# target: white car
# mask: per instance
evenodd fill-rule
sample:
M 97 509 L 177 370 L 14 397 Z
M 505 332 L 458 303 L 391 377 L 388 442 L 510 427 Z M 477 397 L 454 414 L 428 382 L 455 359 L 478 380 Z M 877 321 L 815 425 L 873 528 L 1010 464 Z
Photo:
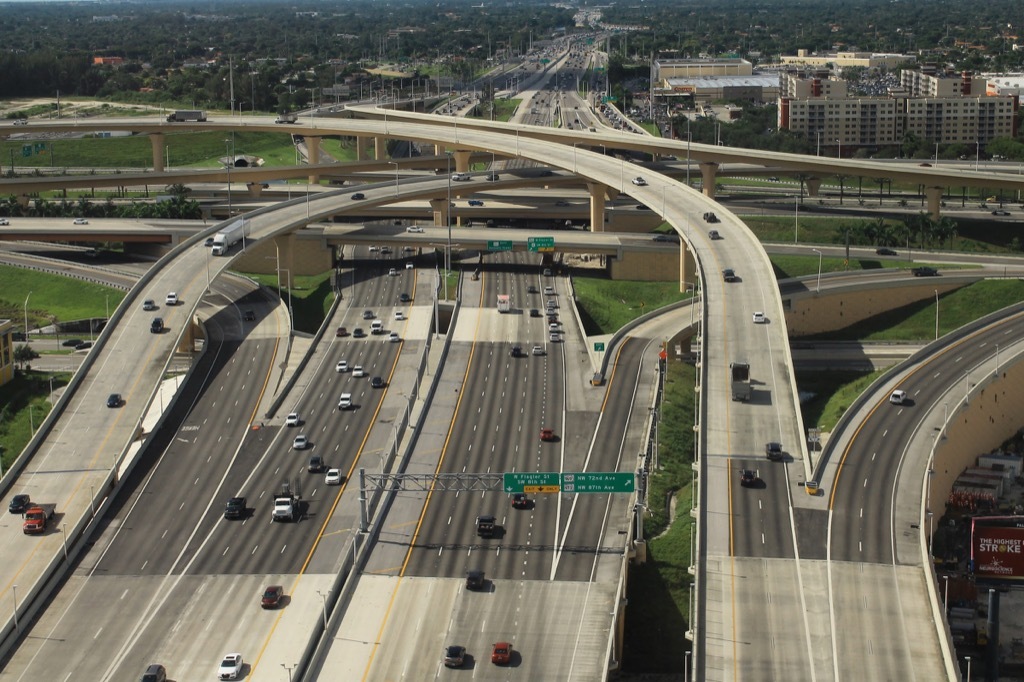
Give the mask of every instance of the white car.
M 223 680 L 231 680 L 238 679 L 242 671 L 243 666 L 242 655 L 239 653 L 230 653 L 225 655 L 218 669 L 218 679 Z
M 10 224 L 8 220 L 4 218 L 0 218 L 0 226 L 9 226 Z
M 646 180 L 642 177 L 638 176 L 631 180 L 632 184 L 639 186 L 646 186 L 647 184 Z
M 561 341 L 561 336 L 557 333 L 549 333 L 549 341 L 552 342 L 556 342 L 556 343 Z
M 336 365 L 336 372 L 340 373 L 349 371 L 349 366 L 346 360 L 339 360 Z
M 352 400 L 352 393 L 341 393 L 338 404 L 338 409 L 345 410 L 351 409 L 353 407 Z
M 404 321 L 405 319 L 404 313 L 399 310 L 394 312 L 394 320 L 397 321 Z
M 469 181 L 473 178 L 467 173 L 462 173 L 458 172 L 452 174 L 451 177 L 452 181 Z
M 396 332 L 391 332 L 388 338 L 388 342 L 397 343 L 401 341 L 399 334 Z
M 908 396 L 905 390 L 894 390 L 891 394 L 889 398 L 889 403 L 896 405 L 904 405 L 906 401 Z
M 406 270 L 410 270 L 414 269 L 414 264 L 410 261 L 405 263 L 405 268 Z
M 541 356 L 545 355 L 545 350 L 543 346 L 539 345 L 534 345 L 531 351 L 532 355 L 537 356 Z
M 303 435 L 299 435 L 294 438 L 293 443 L 293 449 L 298 450 L 303 450 L 307 448 L 309 443 L 307 436 Z
M 335 468 L 327 470 L 325 477 L 325 485 L 340 485 L 342 481 L 342 476 L 340 470 Z
M 361 365 L 354 365 L 352 371 L 352 376 L 356 378 L 362 378 L 366 376 L 364 369 Z
M 301 420 L 299 415 L 297 412 L 293 412 L 286 415 L 285 426 L 288 427 L 295 427 L 301 425 Z
M 157 307 L 154 300 L 150 299 L 146 299 L 143 303 L 142 309 L 145 311 L 151 311 L 156 310 Z
M 416 225 L 406 227 L 406 232 L 411 233 L 424 233 L 424 228 L 420 226 Z
M 76 218 L 73 222 L 74 225 L 88 225 L 89 223 L 87 219 L 83 218 Z
M 165 304 L 169 306 L 177 305 L 179 301 L 178 296 L 175 292 L 169 292 L 166 296 L 165 300 Z
M 390 276 L 398 276 L 398 270 L 395 268 L 390 268 L 388 274 Z
M 754 324 L 761 324 L 766 323 L 767 319 L 764 313 L 759 311 L 753 313 L 752 319 Z
M 545 286 L 544 289 L 544 295 L 547 296 L 555 296 L 556 294 L 555 290 L 553 286 Z

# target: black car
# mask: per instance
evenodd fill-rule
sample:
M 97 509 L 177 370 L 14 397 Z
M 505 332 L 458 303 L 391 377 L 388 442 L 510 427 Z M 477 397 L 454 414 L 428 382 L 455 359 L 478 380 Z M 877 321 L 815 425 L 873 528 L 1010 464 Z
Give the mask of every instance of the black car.
M 535 309 L 530 309 L 530 317 L 541 317 L 541 314 L 539 309 L 533 308 Z
M 757 475 L 755 471 L 750 469 L 742 469 L 740 472 L 740 482 L 742 486 L 747 487 L 753 486 L 756 483 Z
M 720 222 L 718 216 L 713 212 L 707 212 L 703 214 L 703 218 L 706 222 L 711 223 L 716 223 Z
M 896 251 L 890 248 L 884 247 L 876 249 L 876 255 L 890 256 L 894 256 L 898 255 Z
M 523 356 L 522 349 L 520 345 L 513 345 L 510 349 L 509 353 L 511 358 L 518 358 Z
M 515 493 L 512 495 L 511 504 L 514 509 L 527 509 L 530 505 L 530 501 L 528 497 L 525 493 Z
M 784 452 L 781 443 L 775 442 L 768 442 L 765 447 L 766 458 L 771 461 L 782 461 L 784 458 Z
M 164 329 L 164 323 L 162 318 L 158 317 L 152 319 L 151 326 L 151 333 L 162 333 Z
M 921 267 L 916 267 L 911 270 L 912 274 L 916 277 L 927 276 L 936 276 L 939 274 L 936 268 L 925 266 L 919 266 Z
M 482 590 L 485 585 L 485 571 L 478 569 L 472 569 L 466 572 L 466 588 L 470 590 Z
M 106 403 L 108 408 L 116 408 L 121 406 L 124 402 L 121 394 L 117 393 L 113 393 L 108 396 Z
M 31 504 L 30 496 L 27 494 L 16 494 L 11 500 L 9 504 L 9 512 L 19 514 L 24 513 Z
M 995 216 L 1008 216 L 1012 214 L 1010 212 L 1005 210 L 998 209 L 992 211 L 991 214 Z
M 353 329 L 352 334 L 353 338 L 363 338 L 366 336 L 365 331 L 361 328 L 358 327 Z
M 529 285 L 527 290 L 529 294 L 535 294 L 539 293 L 539 291 L 537 287 L 533 285 Z
M 373 376 L 370 381 L 371 388 L 382 388 L 385 386 L 385 382 L 381 376 Z
M 84 341 L 80 339 L 69 339 L 64 341 L 61 345 L 64 347 L 68 347 L 75 348 Z
M 213 237 L 209 237 L 205 240 L 204 245 L 206 247 L 212 247 L 214 244 L 214 239 Z
M 75 350 L 84 350 L 92 347 L 92 341 L 82 341 L 74 346 Z
M 364 310 L 362 314 L 362 319 L 367 320 L 373 320 L 375 317 L 374 313 L 370 310 Z
M 402 293 L 401 295 L 400 293 L 399 301 L 402 303 L 407 303 L 412 301 L 412 300 L 411 296 L 407 293 Z
M 243 312 L 242 317 L 244 321 L 255 321 L 256 317 L 254 310 L 247 310 Z
M 365 195 L 362 193 L 357 192 L 351 195 L 351 200 L 361 200 L 365 199 Z
M 325 470 L 326 466 L 321 456 L 315 455 L 310 458 L 307 469 L 310 473 L 319 473 Z
M 246 510 L 246 498 L 241 496 L 237 497 L 232 497 L 227 501 L 224 513 L 224 518 L 229 519 L 238 519 L 244 517 Z
M 724 282 L 735 282 L 737 278 L 735 273 L 733 269 L 727 269 L 722 270 L 723 278 Z

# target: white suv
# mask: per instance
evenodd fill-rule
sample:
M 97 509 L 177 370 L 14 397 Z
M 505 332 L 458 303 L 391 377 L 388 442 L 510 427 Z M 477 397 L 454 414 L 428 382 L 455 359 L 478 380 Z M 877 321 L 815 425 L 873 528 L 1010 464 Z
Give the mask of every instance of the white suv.
M 353 407 L 352 400 L 352 393 L 342 393 L 339 399 L 338 405 L 338 409 L 343 410 L 348 410 Z
M 169 306 L 173 306 L 177 305 L 179 301 L 178 296 L 175 292 L 170 292 L 166 295 L 165 304 Z

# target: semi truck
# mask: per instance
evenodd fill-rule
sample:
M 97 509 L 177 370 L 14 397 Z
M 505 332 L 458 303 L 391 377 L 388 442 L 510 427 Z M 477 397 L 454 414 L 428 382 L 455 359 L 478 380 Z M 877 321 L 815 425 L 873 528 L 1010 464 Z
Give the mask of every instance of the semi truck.
M 207 121 L 206 112 L 202 110 L 177 110 L 168 115 L 166 119 L 169 122 L 183 122 L 188 121 L 203 122 Z
M 750 373 L 749 364 L 745 363 L 735 362 L 730 364 L 731 376 L 732 398 L 735 401 L 745 401 L 749 399 L 751 394 Z
M 497 299 L 497 309 L 499 313 L 510 312 L 511 308 L 511 302 L 510 295 L 506 294 L 498 294 Z
M 55 504 L 34 504 L 24 513 L 23 530 L 24 534 L 43 534 L 48 526 L 53 520 L 55 512 Z
M 293 113 L 280 113 L 275 120 L 275 124 L 292 124 L 296 123 L 298 119 L 298 115 Z
M 280 491 L 274 495 L 274 506 L 271 519 L 275 522 L 284 522 L 289 521 L 293 522 L 298 520 L 300 499 L 298 495 L 293 492 L 288 482 L 283 482 Z
M 224 255 L 233 245 L 242 240 L 244 233 L 244 220 L 239 219 L 215 235 L 212 247 L 212 255 L 217 256 Z

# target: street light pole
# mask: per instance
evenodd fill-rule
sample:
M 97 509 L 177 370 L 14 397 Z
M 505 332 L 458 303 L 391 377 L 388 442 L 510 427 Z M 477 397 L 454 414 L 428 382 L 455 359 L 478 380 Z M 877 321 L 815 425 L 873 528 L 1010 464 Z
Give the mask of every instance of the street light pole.
M 837 138 L 836 141 L 838 145 L 838 149 L 837 156 L 840 160 L 842 158 L 841 149 L 841 139 Z
M 234 164 L 234 158 L 230 148 L 230 139 L 225 139 L 224 141 L 226 145 L 226 156 L 229 157 L 227 165 L 227 187 L 228 209 L 228 218 L 230 218 L 232 213 L 231 190 L 231 168 Z
M 815 252 L 819 255 L 819 260 L 817 277 L 816 288 L 816 293 L 820 293 L 820 286 L 822 263 L 822 252 L 816 248 L 811 250 Z
M 939 337 L 939 299 L 937 290 L 938 289 L 934 290 L 935 298 L 935 339 L 937 340 Z
M 452 229 L 451 210 L 451 166 L 452 152 L 446 151 L 448 168 L 447 178 L 447 203 L 445 207 L 445 214 L 447 225 L 447 240 L 445 260 L 444 288 L 445 292 L 445 300 L 448 301 L 448 282 L 451 263 L 451 233 Z
M 30 291 L 26 297 L 24 305 L 24 326 L 25 342 L 28 343 L 28 335 L 29 331 L 28 324 L 27 309 L 29 298 L 34 291 Z
M 292 304 L 292 286 L 290 269 L 286 268 L 279 268 L 279 272 L 282 271 L 287 274 L 288 286 L 288 291 L 289 295 L 288 300 L 288 306 L 290 321 L 290 330 L 293 331 L 294 329 L 293 311 Z M 279 276 L 279 288 L 280 286 L 280 274 Z

